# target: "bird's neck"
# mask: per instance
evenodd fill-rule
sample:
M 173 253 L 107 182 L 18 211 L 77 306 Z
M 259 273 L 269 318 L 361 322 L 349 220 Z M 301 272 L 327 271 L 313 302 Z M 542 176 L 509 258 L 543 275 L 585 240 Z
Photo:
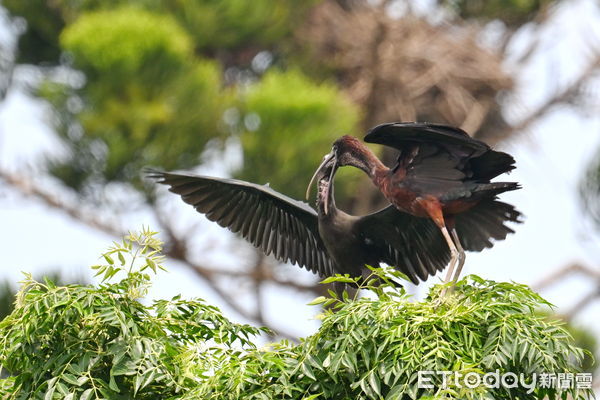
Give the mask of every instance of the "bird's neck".
M 363 146 L 361 150 L 361 154 L 356 163 L 355 167 L 356 167 L 364 171 L 377 186 L 380 180 L 389 173 L 389 169 L 380 161 L 370 149 L 365 146 Z

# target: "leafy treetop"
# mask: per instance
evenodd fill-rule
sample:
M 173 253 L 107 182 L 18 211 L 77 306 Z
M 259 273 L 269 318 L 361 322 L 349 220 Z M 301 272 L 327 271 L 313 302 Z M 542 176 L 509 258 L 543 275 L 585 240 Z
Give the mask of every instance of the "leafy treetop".
M 282 341 L 260 349 L 254 343 L 258 335 L 268 330 L 231 322 L 216 308 L 199 299 L 185 300 L 177 296 L 169 300 L 157 300 L 146 306 L 142 301 L 151 283 L 150 274 L 162 269 L 161 244 L 155 237 L 155 233 L 145 229 L 140 234 L 131 234 L 103 254 L 104 263 L 93 267 L 104 283 L 94 286 L 73 285 L 60 287 L 50 282 L 37 282 L 27 276 L 19 293 L 14 311 L 0 323 L 0 364 L 13 375 L 0 381 L 1 398 L 28 399 L 305 399 L 413 399 L 422 398 L 511 399 L 566 398 L 590 398 L 591 392 L 586 390 L 533 387 L 468 388 L 450 381 L 446 386 L 434 378 L 432 388 L 418 388 L 418 371 L 424 370 L 482 374 L 491 373 L 523 375 L 526 383 L 531 386 L 533 373 L 576 373 L 584 352 L 573 345 L 569 335 L 559 321 L 546 319 L 534 310 L 548 303 L 524 285 L 487 281 L 475 276 L 460 280 L 451 297 L 440 298 L 441 285 L 434 287 L 425 301 L 415 302 L 389 279 L 402 277 L 393 271 L 373 269 L 373 278 L 362 286 L 371 294 L 359 298 L 339 297 L 331 291 L 330 296 L 317 298 L 312 304 L 327 306 L 321 315 L 322 326 L 316 333 L 297 344 Z M 357 280 L 339 276 L 326 280 L 358 285 Z

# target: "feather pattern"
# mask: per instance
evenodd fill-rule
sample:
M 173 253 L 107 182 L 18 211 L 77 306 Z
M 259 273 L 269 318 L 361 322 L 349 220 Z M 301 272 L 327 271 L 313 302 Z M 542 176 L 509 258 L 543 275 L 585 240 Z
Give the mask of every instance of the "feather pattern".
M 184 174 L 179 174 L 154 171 L 149 175 L 162 183 L 170 186 L 169 190 L 180 195 L 185 202 L 194 206 L 197 211 L 205 215 L 210 220 L 237 233 L 267 254 L 273 254 L 275 258 L 282 262 L 291 262 L 323 276 L 332 275 L 333 261 L 329 256 L 319 235 L 317 213 L 308 204 L 293 200 L 267 187 L 236 180 Z
M 518 223 L 522 223 L 522 214 L 511 205 L 492 198 L 484 200 L 465 212 L 456 215 L 455 225 L 457 233 L 461 239 L 461 243 L 465 250 L 478 252 L 486 248 L 492 247 L 493 243 L 490 239 L 497 241 L 504 240 L 509 233 L 514 233 L 513 229 L 506 225 L 507 222 Z
M 364 137 L 366 142 L 382 144 L 399 150 L 398 166 L 404 170 L 404 176 L 401 185 L 420 195 L 431 195 L 439 197 L 445 202 L 461 198 L 468 198 L 474 195 L 492 197 L 502 191 L 519 189 L 516 184 L 489 184 L 490 179 L 515 168 L 513 157 L 508 154 L 493 150 L 485 143 L 471 137 L 465 132 L 458 128 L 446 125 L 426 123 L 387 123 L 374 128 Z M 486 194 L 486 189 L 491 189 Z
M 375 143 L 393 147 L 399 150 L 405 150 L 407 145 L 418 143 L 429 143 L 439 147 L 444 147 L 458 154 L 462 157 L 469 156 L 474 157 L 479 156 L 491 148 L 483 142 L 472 138 L 464 131 L 456 127 L 446 125 L 429 123 L 401 122 L 395 123 L 388 123 L 379 125 L 369 131 L 364 140 L 369 143 Z
M 369 238 L 372 242 L 372 251 L 380 257 L 382 262 L 394 267 L 409 277 L 414 284 L 425 280 L 430 276 L 434 275 L 439 271 L 443 270 L 450 260 L 450 253 L 446 242 L 441 233 L 431 219 L 416 217 L 398 210 L 393 206 L 389 206 L 377 212 L 359 218 L 354 227 L 355 231 Z

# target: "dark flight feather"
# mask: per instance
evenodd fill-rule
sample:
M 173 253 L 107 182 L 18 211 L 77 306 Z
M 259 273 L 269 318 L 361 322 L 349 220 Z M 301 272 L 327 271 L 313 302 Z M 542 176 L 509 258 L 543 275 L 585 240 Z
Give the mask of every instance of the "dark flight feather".
M 194 206 L 197 211 L 206 215 L 208 219 L 237 233 L 268 254 L 272 253 L 279 260 L 283 262 L 289 261 L 322 276 L 331 276 L 333 260 L 329 257 L 318 232 L 317 214 L 310 206 L 283 195 L 266 186 L 257 185 L 237 180 L 153 171 L 148 177 L 159 179 L 159 183 L 170 185 L 169 190 L 180 195 L 185 202 Z M 289 217 L 298 221 L 297 228 L 302 237 L 294 237 L 285 221 Z M 292 252 L 286 245 L 293 241 L 297 242 L 299 252 Z
M 416 284 L 420 280 L 426 280 L 429 275 L 434 275 L 445 268 L 450 259 L 450 253 L 447 245 L 440 231 L 430 219 L 417 217 L 399 211 L 393 206 L 389 206 L 379 211 L 360 218 L 355 225 L 355 231 L 360 232 L 374 242 L 373 247 L 379 248 L 382 256 L 382 262 L 395 267 L 406 275 Z
M 419 148 L 418 154 L 410 164 L 415 178 L 419 177 L 449 179 L 451 174 L 453 179 L 461 179 L 457 171 L 464 173 L 464 178 L 476 181 L 487 181 L 501 174 L 513 170 L 515 161 L 511 155 L 491 149 L 487 144 L 471 137 L 464 131 L 455 127 L 440 124 L 407 122 L 405 123 L 390 123 L 379 125 L 368 132 L 364 139 L 367 143 L 375 143 L 392 147 L 400 151 L 400 158 L 405 157 L 407 153 L 415 147 Z
M 368 143 L 375 143 L 393 147 L 399 150 L 405 149 L 407 144 L 420 143 L 429 143 L 439 146 L 445 146 L 461 152 L 461 156 L 478 156 L 490 149 L 488 145 L 478 140 L 471 138 L 467 133 L 460 129 L 455 127 L 439 124 L 428 123 L 400 122 L 388 123 L 379 125 L 369 131 L 363 140 Z
M 517 223 L 521 223 L 522 214 L 511 205 L 492 198 L 483 200 L 470 209 L 455 216 L 455 225 L 457 233 L 461 240 L 461 244 L 465 250 L 478 252 L 486 248 L 492 247 L 493 243 L 490 239 L 497 241 L 504 240 L 509 233 L 514 233 L 513 229 L 506 225 L 507 222 Z

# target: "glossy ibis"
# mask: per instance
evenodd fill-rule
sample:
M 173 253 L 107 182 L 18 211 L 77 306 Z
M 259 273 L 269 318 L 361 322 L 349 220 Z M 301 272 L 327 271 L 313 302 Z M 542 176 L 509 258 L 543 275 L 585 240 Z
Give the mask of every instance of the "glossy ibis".
M 520 213 L 511 205 L 496 200 L 497 194 L 521 188 L 516 182 L 489 182 L 493 178 L 515 168 L 513 157 L 508 154 L 492 150 L 488 145 L 471 137 L 461 129 L 445 125 L 425 123 L 389 123 L 380 125 L 369 131 L 364 140 L 393 147 L 400 151 L 394 168 L 388 168 L 362 143 L 354 137 L 345 135 L 334 142 L 331 153 L 325 156 L 325 161 L 334 163 L 334 170 L 338 166 L 353 166 L 365 171 L 387 199 L 401 212 L 433 221 L 443 235 L 451 254 L 450 264 L 445 281 L 450 282 L 455 264 L 459 263 L 452 280 L 458 280 L 465 258 L 464 250 L 479 251 L 493 246 L 490 239 L 501 240 L 514 231 L 504 224 L 508 222 L 519 222 Z M 324 208 L 328 206 L 326 197 Z M 439 249 L 430 249 L 433 253 Z
M 183 200 L 212 221 L 237 233 L 267 254 L 272 253 L 278 261 L 296 264 L 324 277 L 339 273 L 359 277 L 371 272 L 364 265 L 379 266 L 380 261 L 395 267 L 406 275 L 415 284 L 445 267 L 450 259 L 450 253 L 440 232 L 430 220 L 415 217 L 399 211 L 391 205 L 377 212 L 361 217 L 350 215 L 336 208 L 333 193 L 333 175 L 335 169 L 331 160 L 325 160 L 316 175 L 318 183 L 317 212 L 306 203 L 294 200 L 266 186 L 237 180 L 170 172 L 150 171 L 149 176 L 170 187 L 169 190 L 181 196 Z

